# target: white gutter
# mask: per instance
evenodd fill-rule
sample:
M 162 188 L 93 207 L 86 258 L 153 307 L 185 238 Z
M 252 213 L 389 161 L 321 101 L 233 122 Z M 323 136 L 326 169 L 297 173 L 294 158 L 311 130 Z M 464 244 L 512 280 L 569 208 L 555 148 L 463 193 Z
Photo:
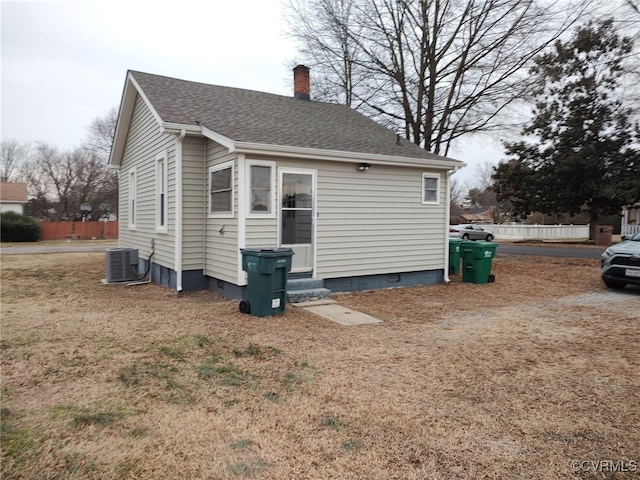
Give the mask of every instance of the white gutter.
M 183 147 L 183 140 L 186 135 L 186 130 L 182 129 L 177 137 L 175 155 L 175 211 L 175 259 L 174 261 L 176 273 L 176 292 L 182 291 L 182 264 L 183 238 Z
M 349 163 L 360 162 L 383 165 L 410 167 L 428 167 L 436 169 L 457 169 L 466 166 L 464 162 L 433 154 L 432 158 L 404 157 L 400 151 L 398 156 L 322 149 L 238 141 L 233 140 L 201 125 L 193 125 L 165 122 L 161 124 L 163 132 L 177 134 L 185 130 L 187 134 L 199 134 L 214 141 L 228 149 L 230 153 L 253 155 L 276 156 L 280 158 L 289 158 L 332 161 Z
M 161 122 L 161 131 L 164 133 L 179 135 L 183 132 L 186 134 L 202 134 L 202 129 L 203 127 L 196 125 L 180 124 L 168 122 Z
M 432 158 L 415 158 L 414 162 L 412 157 L 384 155 L 367 153 L 342 151 L 275 145 L 251 143 L 247 142 L 235 142 L 232 151 L 258 155 L 272 155 L 280 157 L 303 159 L 325 160 L 352 163 L 361 161 L 373 164 L 412 167 L 428 167 L 445 169 L 460 168 L 466 165 L 464 162 L 443 157 L 434 154 Z
M 444 283 L 448 284 L 450 283 L 449 272 L 449 236 L 448 229 L 449 231 L 450 205 L 451 204 L 450 197 L 450 179 L 453 174 L 461 167 L 457 167 L 452 170 L 446 173 L 446 192 L 445 199 L 446 197 L 445 212 L 445 223 L 446 227 L 445 231 L 444 254 Z
M 242 256 L 240 250 L 246 247 L 246 200 L 247 196 L 246 191 L 246 158 L 244 154 L 238 154 L 237 159 L 237 168 L 238 190 L 237 198 L 238 198 L 237 207 L 237 228 L 238 232 L 237 236 L 238 248 L 236 252 L 237 258 L 237 286 L 243 286 L 247 284 L 247 276 L 242 267 Z

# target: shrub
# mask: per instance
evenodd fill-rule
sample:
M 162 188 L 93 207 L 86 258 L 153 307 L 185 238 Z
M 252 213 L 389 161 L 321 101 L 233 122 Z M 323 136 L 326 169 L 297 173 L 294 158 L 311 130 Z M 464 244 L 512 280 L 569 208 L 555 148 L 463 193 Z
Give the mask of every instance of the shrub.
M 40 235 L 40 226 L 35 220 L 30 217 L 13 212 L 4 212 L 0 214 L 0 240 L 3 242 L 38 242 Z

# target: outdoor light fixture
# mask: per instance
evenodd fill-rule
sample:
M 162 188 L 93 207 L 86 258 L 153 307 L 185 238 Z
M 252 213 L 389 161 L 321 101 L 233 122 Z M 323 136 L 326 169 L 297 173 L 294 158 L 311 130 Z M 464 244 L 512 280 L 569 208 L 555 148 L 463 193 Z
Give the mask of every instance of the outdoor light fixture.
M 371 167 L 372 166 L 368 163 L 360 163 L 358 166 L 358 171 L 364 172 L 365 171 L 369 170 Z

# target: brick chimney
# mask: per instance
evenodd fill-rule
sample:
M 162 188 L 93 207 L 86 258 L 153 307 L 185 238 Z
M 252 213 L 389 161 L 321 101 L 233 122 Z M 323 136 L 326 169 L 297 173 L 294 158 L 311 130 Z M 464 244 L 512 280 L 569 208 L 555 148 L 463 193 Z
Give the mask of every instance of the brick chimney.
M 309 74 L 310 68 L 303 65 L 298 65 L 293 69 L 294 75 L 294 97 L 301 100 L 310 101 L 310 76 Z

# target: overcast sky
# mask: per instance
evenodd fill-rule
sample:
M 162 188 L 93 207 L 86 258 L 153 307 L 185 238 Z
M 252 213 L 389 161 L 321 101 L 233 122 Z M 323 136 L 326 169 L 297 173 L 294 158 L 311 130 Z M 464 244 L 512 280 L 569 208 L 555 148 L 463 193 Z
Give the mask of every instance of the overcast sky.
M 295 58 L 294 45 L 281 34 L 285 31 L 279 0 L 190 1 L 134 0 L 10 1 L 2 0 L 2 137 L 25 141 L 43 140 L 67 149 L 80 143 L 91 120 L 119 104 L 127 69 L 133 69 L 197 81 L 286 94 L 292 89 L 287 63 Z
M 119 105 L 127 69 L 131 69 L 207 83 L 244 88 L 286 95 L 292 95 L 292 74 L 289 66 L 297 59 L 294 43 L 285 36 L 286 28 L 281 0 L 127 0 L 11 1 L 1 0 L 1 135 L 3 140 L 14 139 L 20 142 L 44 141 L 65 150 L 80 145 L 92 120 Z M 449 153 L 453 157 L 466 161 L 470 166 L 455 176 L 464 181 L 474 178 L 474 164 L 499 160 L 500 150 L 495 142 L 475 140 L 464 151 Z

